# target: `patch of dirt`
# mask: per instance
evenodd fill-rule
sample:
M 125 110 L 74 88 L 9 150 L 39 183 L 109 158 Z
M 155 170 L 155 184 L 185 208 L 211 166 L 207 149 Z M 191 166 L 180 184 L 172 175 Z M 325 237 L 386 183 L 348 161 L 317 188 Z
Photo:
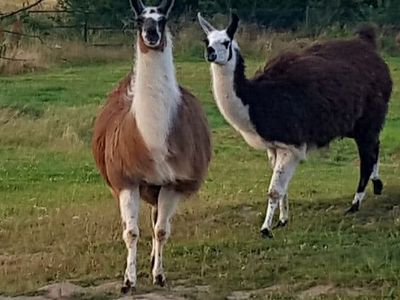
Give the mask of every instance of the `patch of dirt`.
M 325 295 L 335 294 L 335 286 L 333 285 L 319 285 L 309 288 L 310 289 L 304 291 L 299 294 L 299 298 L 302 299 L 312 299 Z
M 118 299 L 116 300 L 130 300 L 134 299 L 139 300 L 186 300 L 186 298 L 184 298 L 177 296 L 165 294 L 162 295 L 154 293 L 149 293 L 147 294 L 130 296 L 126 296 Z
M 199 299 L 207 298 L 207 296 L 210 292 L 210 286 L 200 286 L 188 287 L 182 284 L 172 288 L 169 290 L 163 290 L 151 292 L 145 292 L 142 294 L 137 294 L 126 296 L 120 295 L 121 283 L 119 282 L 108 282 L 95 286 L 85 288 L 68 282 L 64 282 L 45 286 L 39 289 L 36 294 L 41 295 L 32 297 L 27 296 L 13 297 L 4 297 L 0 296 L 0 300 L 61 300 L 76 299 L 82 296 L 86 299 L 95 298 L 98 296 L 107 295 L 111 298 L 118 300 L 130 300 L 134 299 L 143 300 L 184 300 L 189 299 L 184 296 L 195 296 Z
M 348 288 L 339 288 L 331 284 L 329 285 L 320 285 L 312 287 L 304 291 L 299 294 L 299 299 L 313 299 L 318 298 L 322 296 L 341 296 L 355 298 L 362 296 L 367 296 L 369 293 L 369 291 L 363 288 L 355 287 L 350 289 Z
M 113 294 L 117 294 L 120 292 L 122 285 L 120 281 L 116 282 L 108 282 L 95 286 L 94 286 L 87 288 L 87 292 L 88 292 L 91 294 L 108 294 L 112 293 Z
M 54 284 L 43 287 L 38 290 L 38 292 L 43 293 L 47 299 L 55 299 L 53 300 L 62 299 L 67 299 L 71 298 L 76 295 L 84 294 L 86 291 L 85 289 L 79 286 L 72 284 L 68 282 L 64 282 L 66 283 Z
M 257 290 L 249 291 L 235 291 L 225 299 L 230 300 L 238 300 L 259 299 L 263 299 L 267 296 L 275 296 L 280 295 L 302 300 L 314 299 L 319 298 L 323 296 L 342 296 L 350 298 L 356 298 L 362 296 L 368 295 L 368 290 L 361 288 L 356 287 L 349 289 L 343 288 L 339 288 L 332 284 L 326 285 L 320 285 L 314 286 L 306 290 L 301 291 L 299 285 L 276 285 L 266 288 Z
M 189 287 L 182 283 L 168 290 L 163 290 L 125 296 L 119 295 L 121 286 L 120 282 L 107 282 L 100 285 L 86 288 L 67 282 L 49 285 L 41 288 L 35 293 L 42 296 L 32 296 L 4 297 L 0 296 L 0 300 L 61 300 L 76 299 L 83 295 L 87 300 L 92 297 L 108 295 L 110 299 L 121 300 L 130 300 L 134 299 L 141 300 L 176 300 L 199 299 L 207 299 L 212 293 L 210 286 L 197 286 Z M 356 287 L 351 289 L 339 288 L 332 284 L 327 285 L 318 285 L 303 291 L 298 292 L 299 286 L 293 285 L 276 285 L 261 289 L 249 291 L 234 291 L 225 299 L 230 300 L 243 300 L 265 298 L 265 296 L 280 295 L 297 295 L 296 299 L 314 299 L 323 296 L 341 295 L 353 298 L 368 295 L 368 290 Z
M 40 296 L 30 297 L 26 296 L 10 297 L 6 297 L 0 296 L 0 300 L 48 300 L 48 298 Z
M 251 299 L 273 294 L 280 294 L 285 293 L 283 294 L 289 293 L 290 289 L 290 287 L 286 285 L 274 285 L 269 287 L 261 289 L 250 291 L 236 291 L 227 297 L 227 300 L 244 300 Z

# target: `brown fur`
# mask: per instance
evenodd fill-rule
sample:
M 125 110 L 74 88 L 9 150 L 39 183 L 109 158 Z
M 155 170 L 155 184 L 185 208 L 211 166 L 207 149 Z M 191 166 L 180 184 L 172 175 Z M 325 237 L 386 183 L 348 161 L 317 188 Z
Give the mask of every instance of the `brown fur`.
M 396 39 L 396 43 L 399 48 L 400 46 L 400 32 L 398 35 L 397 33 Z
M 155 177 L 155 168 L 153 159 L 138 129 L 133 115 L 130 111 L 132 100 L 125 96 L 131 84 L 131 72 L 108 97 L 107 102 L 98 115 L 95 125 L 92 148 L 94 157 L 101 174 L 113 191 L 114 196 L 118 196 L 121 190 L 136 185 L 140 186 L 142 199 L 153 205 L 157 203 L 158 194 L 161 187 L 150 180 Z M 176 180 L 172 182 L 166 182 L 162 185 L 170 187 L 189 196 L 199 189 L 206 175 L 211 156 L 211 148 L 210 137 L 205 116 L 200 105 L 195 97 L 185 89 L 181 88 L 182 96 L 182 102 L 173 127 L 168 138 L 169 154 L 167 160 L 173 169 L 175 174 Z

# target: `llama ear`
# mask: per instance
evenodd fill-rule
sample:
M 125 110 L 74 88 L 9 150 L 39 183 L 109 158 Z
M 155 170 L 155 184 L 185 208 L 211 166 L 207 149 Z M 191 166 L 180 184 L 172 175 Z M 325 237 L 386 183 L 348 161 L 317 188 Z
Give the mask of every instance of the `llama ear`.
M 144 4 L 143 4 L 142 0 L 130 0 L 131 7 L 135 14 L 137 16 L 141 15 L 145 8 Z
M 231 18 L 231 22 L 226 31 L 230 39 L 233 40 L 238 28 L 239 24 L 239 18 L 237 14 L 233 13 L 232 12 Z
M 202 17 L 200 11 L 198 14 L 198 19 L 201 26 L 204 31 L 207 35 L 216 30 L 213 26 Z
M 175 1 L 176 0 L 163 0 L 161 4 L 160 4 L 158 8 L 162 14 L 163 13 L 166 17 L 168 17 L 174 5 Z

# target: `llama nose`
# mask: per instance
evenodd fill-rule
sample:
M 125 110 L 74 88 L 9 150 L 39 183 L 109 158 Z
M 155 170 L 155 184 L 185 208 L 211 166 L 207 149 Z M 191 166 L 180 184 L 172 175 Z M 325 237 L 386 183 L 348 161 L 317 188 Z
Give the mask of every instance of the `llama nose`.
M 212 47 L 208 47 L 207 50 L 207 60 L 210 62 L 214 62 L 217 58 L 217 56 L 214 49 Z
M 146 37 L 148 41 L 152 44 L 156 44 L 158 42 L 159 38 L 159 36 L 157 30 L 153 30 L 151 29 L 147 31 Z
M 217 55 L 214 53 L 209 53 L 207 58 L 209 62 L 213 62 L 217 59 Z

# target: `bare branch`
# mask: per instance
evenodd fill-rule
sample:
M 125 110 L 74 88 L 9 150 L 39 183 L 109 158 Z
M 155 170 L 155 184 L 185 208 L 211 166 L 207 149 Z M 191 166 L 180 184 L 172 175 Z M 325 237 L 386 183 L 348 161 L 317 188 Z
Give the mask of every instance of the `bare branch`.
M 22 8 L 10 13 L 3 15 L 0 16 L 0 20 L 2 20 L 9 17 L 13 16 L 19 13 L 30 9 L 38 5 L 45 0 L 39 0 L 34 3 L 25 7 Z
M 13 35 L 24 36 L 26 37 L 38 39 L 42 44 L 46 45 L 46 44 L 42 38 L 40 36 L 27 34 L 18 32 L 14 32 L 9 30 L 1 30 L 5 33 L 11 34 Z
M 31 59 L 32 60 L 26 59 L 24 59 L 12 58 L 0 56 L 0 59 L 11 61 L 17 61 L 21 62 L 34 61 Z

